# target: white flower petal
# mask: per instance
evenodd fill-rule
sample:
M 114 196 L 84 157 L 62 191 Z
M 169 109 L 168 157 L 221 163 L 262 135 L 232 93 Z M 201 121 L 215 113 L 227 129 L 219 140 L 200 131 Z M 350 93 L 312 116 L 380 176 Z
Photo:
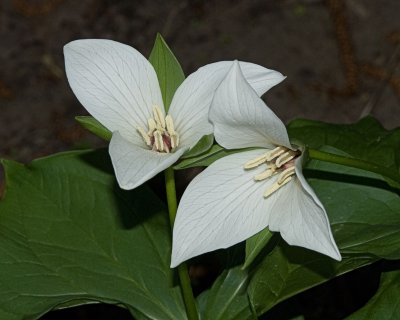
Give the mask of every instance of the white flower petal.
M 296 160 L 296 174 L 297 178 L 283 187 L 270 197 L 274 197 L 274 206 L 271 210 L 269 226 L 271 231 L 279 231 L 284 240 L 289 244 L 304 247 L 321 253 L 331 257 L 336 260 L 341 261 L 341 256 L 331 232 L 329 221 L 325 210 L 322 204 L 306 181 L 301 170 L 301 158 Z
M 94 117 L 112 132 L 120 131 L 123 136 L 127 138 L 137 134 L 136 127 L 146 125 L 154 104 L 158 105 L 164 110 L 161 94 L 156 74 L 150 63 L 137 51 L 131 47 L 111 40 L 89 39 L 87 40 L 79 40 L 71 42 L 64 47 L 66 72 L 69 83 L 76 96 L 81 103 L 89 112 Z
M 218 88 L 211 106 L 209 117 L 214 126 L 214 134 L 218 143 L 224 147 L 230 149 L 252 147 L 261 147 L 272 148 L 276 145 L 284 146 L 288 148 L 292 148 L 284 125 L 280 119 L 269 109 L 247 82 L 237 61 L 232 67 L 226 77 Z
M 270 89 L 284 80 L 286 77 L 279 72 L 274 70 L 268 69 L 256 64 L 245 62 L 239 61 L 239 64 L 245 78 L 250 85 L 257 93 L 260 97 Z M 230 68 L 233 66 L 231 65 L 228 67 Z
M 176 162 L 186 150 L 182 148 L 180 148 L 173 153 L 161 153 L 143 148 L 134 144 L 127 140 L 118 132 L 114 132 L 109 146 L 109 151 L 116 176 L 118 182 L 120 187 L 127 190 L 133 189 L 139 186 Z
M 190 258 L 211 251 L 222 248 L 227 248 L 248 238 L 266 227 L 269 219 L 268 203 L 263 197 L 263 193 L 276 179 L 271 179 L 258 182 L 254 182 L 254 175 L 266 169 L 262 167 L 250 170 L 243 169 L 244 163 L 266 152 L 261 149 L 234 154 L 223 158 L 215 162 L 194 178 L 184 193 L 179 205 L 173 232 L 173 243 L 171 268 Z
M 208 114 L 214 93 L 218 86 L 226 75 L 232 65 L 232 61 L 223 61 L 204 66 L 200 68 L 188 77 L 177 90 L 173 98 L 169 112 L 174 120 L 176 129 L 180 136 L 182 144 L 191 147 L 195 145 L 200 138 L 204 135 L 212 133 L 212 127 L 208 119 Z M 280 73 L 252 63 L 240 62 L 244 76 L 257 93 L 261 95 L 273 86 L 282 81 L 285 77 Z

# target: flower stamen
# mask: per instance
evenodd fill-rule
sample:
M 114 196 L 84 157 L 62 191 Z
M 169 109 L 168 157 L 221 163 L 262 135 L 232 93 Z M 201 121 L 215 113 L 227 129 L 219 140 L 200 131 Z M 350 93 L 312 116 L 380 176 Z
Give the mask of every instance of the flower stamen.
M 145 132 L 143 128 L 139 127 L 137 129 L 139 133 L 140 133 L 146 144 L 146 145 L 151 146 L 151 140 L 148 134 L 148 133 Z
M 159 130 L 163 129 L 164 131 L 166 126 L 165 123 L 165 119 L 161 109 L 159 106 L 155 105 L 154 107 L 153 105 L 153 111 L 154 119 L 157 125 L 157 129 Z
M 171 144 L 171 148 L 173 149 L 177 147 L 179 143 L 179 137 L 174 128 L 174 126 L 172 118 L 170 115 L 167 115 L 165 119 L 167 132 L 169 133 Z
M 266 170 L 254 176 L 254 181 L 261 181 L 269 178 L 279 173 L 277 180 L 265 191 L 264 196 L 266 198 L 293 179 L 292 178 L 295 174 L 295 164 L 294 159 L 300 155 L 300 151 L 295 151 L 283 146 L 279 146 L 274 149 L 266 153 L 261 155 L 254 159 L 249 161 L 244 164 L 244 169 L 252 169 L 261 165 L 264 164 L 267 166 Z
M 149 118 L 151 119 L 148 119 L 148 126 L 149 130 L 148 131 L 148 135 L 150 135 L 154 132 L 152 131 L 155 131 L 157 127 L 157 125 L 154 119 L 153 118 Z
M 262 155 L 256 158 L 245 163 L 244 166 L 245 169 L 251 169 L 257 167 L 263 163 L 266 162 L 270 152 L 267 153 Z
M 270 177 L 275 174 L 275 168 L 270 167 L 265 171 L 258 175 L 254 176 L 254 180 L 257 181 L 261 181 L 266 179 Z
M 279 146 L 274 149 L 268 152 L 267 162 L 268 161 L 270 161 L 284 153 L 288 150 L 288 149 L 282 146 Z
M 158 130 L 156 130 L 153 135 L 154 139 L 154 143 L 153 148 L 158 151 L 161 151 L 161 153 L 164 149 L 164 145 L 162 135 L 160 131 Z
M 276 159 L 275 163 L 278 168 L 285 164 L 291 160 L 296 156 L 296 152 L 292 150 L 287 150 L 287 151 L 283 153 Z
M 263 196 L 266 198 L 283 186 L 288 183 L 288 182 L 292 180 L 292 176 L 288 176 L 285 180 L 280 183 L 277 181 L 268 189 L 265 192 Z
M 136 128 L 140 134 L 147 145 L 154 151 L 166 153 L 172 152 L 179 144 L 179 136 L 175 130 L 173 121 L 172 117 L 168 115 L 164 117 L 162 110 L 159 106 L 155 105 L 153 108 L 153 118 L 148 119 L 147 123 L 148 125 L 148 130 L 147 132 L 141 127 Z
M 295 167 L 293 166 L 290 167 L 281 172 L 278 178 L 277 183 L 280 185 L 284 184 L 284 183 L 287 179 L 288 178 L 295 174 Z

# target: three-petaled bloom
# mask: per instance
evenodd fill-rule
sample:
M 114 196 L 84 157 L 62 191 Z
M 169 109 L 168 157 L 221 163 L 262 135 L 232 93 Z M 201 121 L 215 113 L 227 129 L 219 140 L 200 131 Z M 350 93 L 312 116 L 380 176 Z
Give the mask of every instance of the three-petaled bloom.
M 155 70 L 148 60 L 132 47 L 110 40 L 89 39 L 73 41 L 64 47 L 66 71 L 69 83 L 78 99 L 91 115 L 112 132 L 109 151 L 119 185 L 124 189 L 132 189 L 140 185 L 176 162 L 184 153 L 195 145 L 202 136 L 212 133 L 212 126 L 207 118 L 214 92 L 229 70 L 233 62 L 225 61 L 206 65 L 189 76 L 175 92 L 167 116 L 163 102 L 160 87 Z M 270 88 L 285 79 L 280 73 L 251 63 L 239 62 L 247 80 L 257 93 L 261 95 Z
M 257 148 L 250 151 L 245 151 L 224 157 L 211 164 L 190 183 L 180 202 L 173 230 L 173 245 L 171 266 L 175 267 L 183 261 L 206 252 L 229 247 L 250 237 L 268 226 L 271 231 L 279 231 L 281 235 L 289 244 L 308 248 L 327 255 L 337 260 L 342 260 L 333 238 L 325 209 L 302 175 L 302 161 L 303 155 L 301 149 L 291 144 L 285 127 L 278 117 L 267 107 L 245 80 L 239 64 L 235 63 L 216 91 L 210 110 L 210 119 L 214 126 L 214 132 L 217 142 L 226 149 Z

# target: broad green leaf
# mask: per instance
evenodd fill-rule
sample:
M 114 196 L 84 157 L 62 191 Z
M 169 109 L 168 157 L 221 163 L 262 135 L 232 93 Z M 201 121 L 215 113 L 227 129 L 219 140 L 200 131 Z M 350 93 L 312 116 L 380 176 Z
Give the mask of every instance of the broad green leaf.
M 203 166 L 208 166 L 215 161 L 219 159 L 228 155 L 240 152 L 246 151 L 248 149 L 243 149 L 227 150 L 216 144 L 215 144 L 206 152 L 200 155 L 185 159 L 181 161 L 173 167 L 176 170 L 187 169 L 187 168 Z
M 18 320 L 21 319 L 20 315 L 14 314 L 15 313 L 10 313 L 1 309 L 0 310 L 0 319 L 14 320 Z
M 339 263 L 326 256 L 301 248 L 287 245 L 282 239 L 280 243 L 272 252 L 266 256 L 262 262 L 258 265 L 250 282 L 248 289 L 249 298 L 257 314 L 260 315 L 264 313 L 280 302 L 294 295 L 326 281 L 331 278 L 376 261 L 378 259 L 365 255 L 356 255 L 349 257 L 345 256 L 343 260 Z
M 399 299 L 400 295 L 400 270 L 395 270 L 397 271 L 386 272 L 382 274 L 380 287 L 377 292 L 369 302 L 362 308 L 350 316 L 345 319 L 350 320 L 362 320 L 366 319 L 371 320 L 379 320 L 383 319 L 388 320 L 395 320 L 399 319 L 400 313 L 400 303 Z
M 71 300 L 57 305 L 55 309 L 57 310 L 70 308 L 79 306 L 93 304 L 98 304 L 102 302 L 94 300 L 88 299 L 78 299 L 76 300 Z M 120 307 L 124 308 L 122 307 L 125 307 L 121 305 Z
M 112 136 L 112 132 L 111 132 L 99 122 L 94 118 L 91 116 L 76 116 L 75 118 L 78 123 L 83 127 L 99 137 L 107 141 L 110 141 Z
M 143 319 L 186 319 L 185 312 L 180 291 L 173 283 L 173 274 L 169 267 L 171 246 L 168 218 L 164 205 L 149 189 L 142 187 L 130 192 L 119 189 L 115 180 L 107 152 L 103 151 L 69 152 L 37 160 L 27 166 L 11 161 L 3 161 L 6 177 L 6 191 L 0 203 L 0 315 L 12 315 L 3 319 L 35 319 L 50 310 L 74 301 L 85 303 L 90 300 L 123 305 L 129 309 L 135 317 Z
M 239 266 L 225 271 L 224 271 L 213 284 L 212 288 L 202 293 L 198 299 L 201 317 L 202 320 L 223 320 L 227 319 L 232 320 L 236 320 L 257 319 L 251 310 L 247 294 L 246 293 L 246 285 L 247 287 L 249 277 L 246 271 L 241 270 Z
M 307 167 L 313 169 L 305 173 L 308 175 L 310 184 L 327 210 L 336 241 L 342 253 L 347 254 L 370 254 L 381 258 L 392 259 L 400 259 L 400 196 L 395 190 L 391 190 L 378 175 L 361 170 L 319 161 L 311 161 Z
M 190 150 L 183 154 L 182 159 L 195 157 L 206 152 L 207 151 L 212 147 L 214 141 L 214 137 L 213 134 L 209 134 L 211 135 L 206 135 L 201 138 L 194 147 L 190 149 Z
M 345 152 L 355 158 L 364 160 L 387 168 L 399 173 L 400 171 L 400 128 L 389 131 L 384 129 L 377 120 L 371 117 L 366 117 L 357 123 L 348 125 L 329 124 L 317 121 L 303 120 L 295 120 L 290 123 L 288 127 L 288 131 L 291 138 L 301 141 L 311 148 L 318 149 L 324 146 L 331 146 Z
M 183 71 L 178 61 L 160 34 L 157 34 L 156 40 L 150 55 L 149 60 L 153 66 L 157 74 L 158 79 L 166 111 L 168 111 L 170 105 L 174 94 L 176 90 L 184 80 L 185 78 Z
M 270 241 L 273 236 L 273 234 L 268 228 L 261 231 L 250 238 L 246 240 L 246 252 L 245 261 L 243 265 L 242 269 L 249 267 L 252 262 L 256 259 L 259 254 L 266 246 Z

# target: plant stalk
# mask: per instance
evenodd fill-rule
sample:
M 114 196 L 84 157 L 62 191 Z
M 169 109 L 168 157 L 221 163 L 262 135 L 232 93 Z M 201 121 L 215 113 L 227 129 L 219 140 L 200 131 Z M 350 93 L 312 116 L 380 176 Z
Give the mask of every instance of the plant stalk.
M 308 149 L 309 158 L 338 164 L 356 168 L 372 172 L 380 175 L 384 177 L 390 184 L 393 187 L 400 189 L 400 175 L 396 172 L 390 169 L 363 160 L 351 158 L 321 151 L 313 149 Z
M 187 314 L 189 320 L 198 320 L 198 313 L 193 293 L 186 263 L 181 263 L 177 268 L 179 278 L 182 292 Z M 171 229 L 172 231 L 174 223 L 177 210 L 177 203 L 175 183 L 174 172 L 171 167 L 165 170 L 165 179 L 166 191 L 168 207 Z

